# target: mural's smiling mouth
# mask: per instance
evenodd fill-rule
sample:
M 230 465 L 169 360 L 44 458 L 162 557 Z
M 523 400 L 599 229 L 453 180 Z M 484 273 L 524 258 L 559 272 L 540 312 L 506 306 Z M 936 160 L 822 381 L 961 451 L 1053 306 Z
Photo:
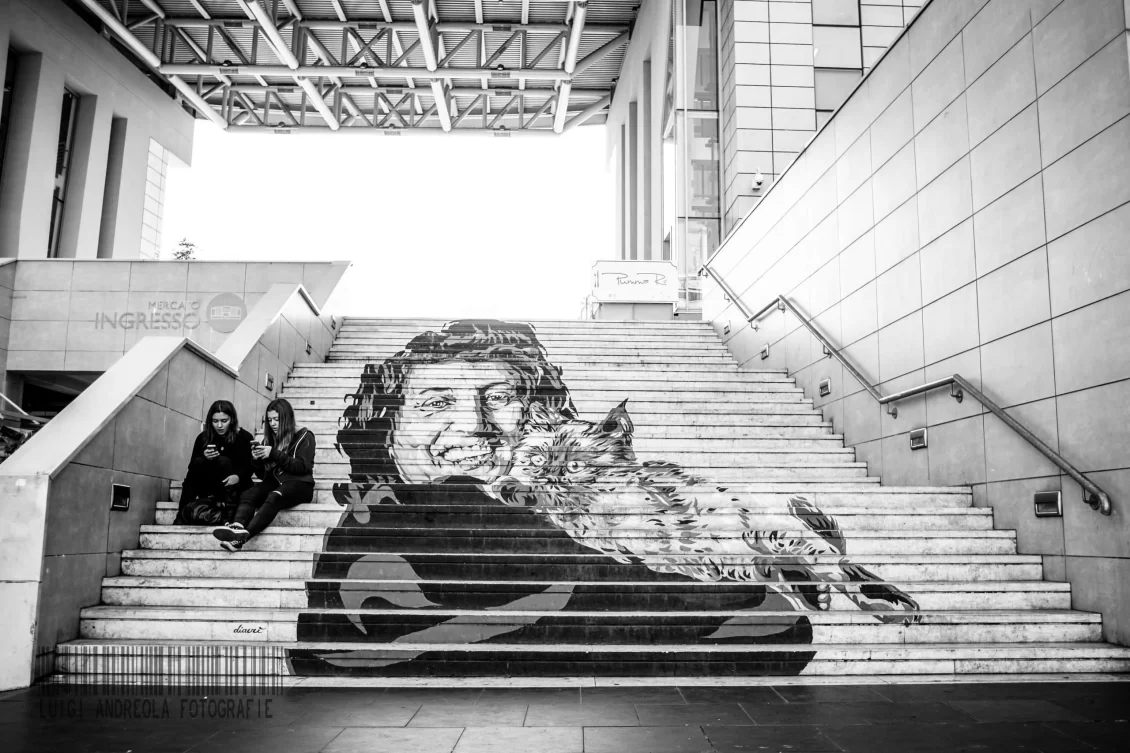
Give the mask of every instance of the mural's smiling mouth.
M 479 443 L 472 445 L 464 446 L 448 447 L 437 453 L 437 457 L 447 464 L 456 466 L 464 470 L 472 470 L 480 468 L 493 461 L 495 454 L 494 449 L 485 443 Z

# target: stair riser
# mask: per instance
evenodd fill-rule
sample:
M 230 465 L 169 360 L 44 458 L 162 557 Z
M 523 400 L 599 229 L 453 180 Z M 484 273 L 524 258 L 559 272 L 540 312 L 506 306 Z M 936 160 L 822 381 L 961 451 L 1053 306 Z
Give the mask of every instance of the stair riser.
M 370 535 L 345 538 L 338 541 L 339 551 L 362 553 L 388 553 L 411 552 L 436 553 L 511 553 L 515 552 L 557 554 L 575 551 L 575 543 L 566 537 L 524 539 L 520 543 L 511 536 L 482 536 L 454 538 L 449 535 L 411 537 L 403 535 Z M 856 535 L 850 538 L 851 554 L 1015 554 L 1015 543 L 1013 539 L 969 537 L 869 538 Z M 286 551 L 314 552 L 322 550 L 324 535 L 288 533 L 281 529 L 272 529 L 254 538 L 244 547 L 244 551 Z M 167 550 L 198 551 L 216 550 L 219 544 L 210 533 L 142 533 L 140 539 L 142 548 Z M 740 538 L 716 542 L 714 549 L 717 554 L 749 555 L 751 550 Z
M 685 467 L 730 469 L 735 466 L 748 466 L 752 467 L 844 463 L 855 463 L 854 451 L 839 449 L 813 451 L 809 449 L 796 449 L 771 452 L 746 452 L 714 453 L 687 451 L 670 451 L 659 457 L 637 446 L 636 451 L 639 462 L 664 461 Z M 366 456 L 372 456 L 381 445 L 359 445 L 342 441 L 341 445 L 346 454 L 359 459 Z M 324 445 L 315 452 L 316 466 L 341 462 L 343 456 L 331 446 Z
M 564 358 L 582 356 L 606 356 L 611 359 L 632 359 L 640 357 L 698 357 L 732 359 L 730 352 L 720 343 L 706 343 L 680 342 L 675 338 L 665 341 L 635 342 L 627 340 L 591 340 L 584 337 L 565 341 L 543 342 L 550 362 L 555 362 Z M 405 342 L 373 342 L 361 339 L 339 339 L 331 347 L 330 354 L 345 355 L 358 353 L 377 360 L 384 360 L 404 350 Z
M 579 390 L 571 388 L 570 393 L 575 405 L 609 404 L 616 405 L 627 399 L 630 411 L 674 404 L 693 406 L 716 405 L 723 403 L 730 405 L 742 405 L 746 403 L 796 403 L 805 401 L 803 392 L 792 390 L 757 390 L 718 392 L 703 390 L 673 388 L 665 391 L 645 390 L 629 387 L 619 390 Z M 358 391 L 358 384 L 354 383 L 345 387 L 289 388 L 282 390 L 281 395 L 289 400 L 313 401 L 317 404 L 341 404 L 346 397 Z
M 684 330 L 676 329 L 638 330 L 628 327 L 610 328 L 606 330 L 583 330 L 553 327 L 545 330 L 539 327 L 535 327 L 539 341 L 544 344 L 566 341 L 583 341 L 587 340 L 621 342 L 688 342 L 717 343 L 722 342 L 709 330 Z M 345 327 L 340 329 L 339 338 L 371 340 L 403 345 L 424 330 L 412 330 L 408 327 L 398 330 L 370 329 Z
M 908 506 L 927 508 L 936 506 L 951 507 L 971 507 L 972 498 L 961 495 L 899 494 L 837 493 L 823 493 L 818 492 L 805 494 L 821 509 L 837 505 L 902 508 Z M 760 505 L 776 505 L 783 509 L 785 502 L 791 494 L 742 493 L 736 493 L 738 501 L 734 502 L 731 495 L 710 495 L 709 504 L 716 507 L 726 507 Z M 315 502 L 322 504 L 338 504 L 332 491 L 328 489 L 315 490 Z
M 803 391 L 790 380 L 773 382 L 757 381 L 714 381 L 684 378 L 670 381 L 662 381 L 638 379 L 610 379 L 605 375 L 582 378 L 570 375 L 567 381 L 574 399 L 610 399 L 617 395 L 631 395 L 633 399 L 653 399 L 657 396 L 662 397 L 675 393 L 694 399 L 708 399 L 716 397 L 740 398 L 750 394 L 779 394 L 802 395 Z M 288 379 L 284 389 L 289 392 L 319 392 L 323 394 L 339 395 L 356 391 L 361 379 L 361 373 L 359 369 L 354 374 L 337 378 L 292 376 Z
M 1091 642 L 1101 640 L 1101 625 L 1053 624 L 992 624 L 942 625 L 920 624 L 907 627 L 900 624 L 817 624 L 813 628 L 813 645 L 871 643 L 887 644 L 972 643 Z M 299 640 L 297 621 L 240 621 L 113 619 L 98 618 L 80 620 L 80 636 L 87 639 L 247 641 L 292 642 Z M 608 626 L 593 625 L 594 618 L 573 618 L 575 624 L 557 629 L 541 622 L 558 620 L 542 617 L 538 625 L 526 625 L 522 631 L 523 643 L 538 644 L 560 642 L 563 635 L 575 642 L 591 643 L 603 646 L 648 643 L 689 643 L 701 638 L 703 628 L 693 622 L 685 628 L 661 626 L 640 621 Z M 404 634 L 426 629 L 431 619 L 397 621 L 393 616 L 381 620 L 371 614 L 366 622 L 371 639 L 360 645 L 386 643 Z M 509 623 L 503 618 L 481 624 L 467 618 L 445 632 L 447 642 L 474 643 L 491 637 L 500 625 L 525 625 L 522 621 Z M 306 623 L 303 628 L 304 640 L 339 641 L 357 633 L 348 622 L 334 620 L 327 623 Z M 797 618 L 780 618 L 779 629 L 787 629 Z M 829 615 L 814 613 L 806 615 L 814 621 Z M 771 618 L 763 618 L 768 626 L 775 624 Z M 262 631 L 248 635 L 246 629 Z
M 633 438 L 634 446 L 641 447 L 644 441 L 657 441 L 685 445 L 694 443 L 707 449 L 737 446 L 744 440 L 774 439 L 788 442 L 811 438 L 825 442 L 833 442 L 835 447 L 842 447 L 842 435 L 833 434 L 829 425 L 807 416 L 786 416 L 756 425 L 751 423 L 719 427 L 680 425 L 636 426 Z M 338 421 L 341 417 L 341 412 L 334 412 L 325 418 L 306 421 L 303 425 L 315 434 L 319 442 L 331 446 L 340 434 L 342 439 L 371 441 L 373 436 L 371 432 L 360 430 L 347 431 L 340 428 Z
M 319 602 L 317 593 L 308 594 L 304 588 L 278 589 L 140 588 L 103 587 L 103 603 L 109 605 L 138 607 L 143 606 L 196 608 L 203 607 L 235 608 L 294 609 L 329 606 Z M 972 592 L 934 593 L 917 591 L 907 586 L 923 610 L 1050 609 L 1063 610 L 1070 609 L 1070 594 L 1066 592 L 1050 593 L 1010 592 Z M 637 595 L 622 597 L 610 593 L 586 598 L 582 607 L 587 611 L 605 610 L 616 611 L 629 609 L 678 612 L 684 607 L 688 592 L 674 592 L 666 594 L 657 594 L 644 598 Z M 841 594 L 832 594 L 831 609 L 851 610 L 851 602 Z M 464 592 L 468 603 L 473 603 L 477 596 L 472 586 Z M 496 601 L 504 591 L 492 590 L 483 595 Z M 528 595 L 528 591 L 511 593 L 512 600 L 516 600 Z M 706 608 L 719 609 L 724 605 L 713 606 L 706 602 Z M 385 592 L 384 588 L 373 588 L 374 593 Z M 701 602 L 703 598 L 699 593 L 693 597 Z
M 612 364 L 604 368 L 570 369 L 564 372 L 569 386 L 584 386 L 595 389 L 612 389 L 624 383 L 647 389 L 660 389 L 668 385 L 708 385 L 739 389 L 746 386 L 768 389 L 779 387 L 787 391 L 796 387 L 795 380 L 782 373 L 755 372 L 736 370 L 719 371 L 713 368 L 697 368 L 686 370 L 669 370 L 651 367 L 630 369 L 624 366 Z M 297 384 L 309 382 L 326 382 L 318 386 L 356 386 L 363 374 L 363 367 L 325 363 L 296 365 L 290 376 Z
M 775 404 L 771 409 L 755 413 L 751 410 L 747 412 L 654 413 L 640 411 L 632 415 L 637 426 L 643 424 L 660 425 L 668 428 L 687 427 L 705 427 L 711 434 L 719 427 L 741 427 L 765 425 L 818 425 L 824 423 L 822 414 L 802 405 Z M 294 405 L 296 420 L 301 427 L 316 422 L 335 422 L 343 416 L 345 406 L 330 410 Z M 605 418 L 608 411 L 582 411 L 579 417 L 590 422 L 596 422 Z
M 804 675 L 816 677 L 958 675 L 999 674 L 1005 682 L 1008 674 L 1130 673 L 1130 660 L 1076 657 L 1065 659 L 1046 659 L 1040 658 L 988 660 L 918 659 L 914 655 L 888 660 L 877 660 L 865 655 L 855 659 L 841 658 L 836 651 L 823 651 L 808 662 L 791 663 L 787 658 L 771 653 L 765 658 L 746 652 L 713 661 L 695 660 L 682 663 L 670 660 L 642 661 L 631 655 L 602 656 L 592 662 L 581 656 L 563 656 L 556 660 L 541 661 L 502 659 L 495 661 L 471 661 L 461 654 L 443 655 L 427 661 L 399 662 L 379 670 L 349 672 L 343 669 L 336 672 L 338 676 L 459 678 L 464 677 L 554 677 L 567 678 L 581 676 L 614 677 L 704 677 Z M 67 657 L 57 659 L 57 670 L 80 677 L 84 674 L 98 675 L 98 682 L 109 683 L 118 664 L 98 657 Z M 198 659 L 170 660 L 163 678 L 201 679 Z M 247 667 L 234 662 L 224 662 L 224 674 L 238 672 L 241 677 L 268 674 L 263 661 Z M 270 664 L 278 676 L 290 676 L 286 661 L 282 659 Z M 120 684 L 125 685 L 139 681 L 139 675 L 121 675 Z M 316 675 L 312 668 L 306 668 L 307 675 Z
M 735 481 L 761 481 L 791 479 L 808 481 L 821 480 L 849 480 L 866 478 L 866 468 L 846 461 L 825 466 L 800 465 L 786 466 L 779 464 L 737 468 L 721 466 L 709 467 L 698 465 L 683 466 L 684 470 L 690 474 L 704 477 L 717 484 L 724 484 Z M 359 459 L 356 463 L 342 462 L 335 463 L 325 462 L 315 464 L 314 478 L 324 480 L 335 479 L 346 480 L 351 473 L 384 474 L 395 472 L 395 468 L 385 464 L 366 463 Z
M 729 373 L 740 373 L 737 362 L 731 357 L 712 357 L 665 355 L 660 357 L 650 356 L 642 356 L 629 358 L 621 356 L 609 359 L 614 361 L 621 367 L 637 369 L 652 365 L 683 370 L 687 367 L 708 368 L 715 370 L 724 369 Z M 607 367 L 608 361 L 593 360 L 594 354 L 578 354 L 553 357 L 553 363 L 557 366 L 563 368 L 567 376 L 570 368 L 586 368 L 602 365 Z M 385 356 L 362 353 L 338 353 L 330 352 L 327 356 L 327 363 L 350 363 L 363 364 L 380 363 L 385 360 Z
M 629 362 L 645 359 L 664 359 L 701 361 L 722 361 L 737 365 L 731 354 L 723 346 L 705 347 L 684 346 L 660 347 L 634 346 L 623 344 L 580 344 L 546 348 L 551 363 L 566 363 L 581 360 L 590 360 L 597 357 L 624 362 Z M 335 357 L 363 357 L 372 361 L 383 361 L 401 351 L 404 345 L 372 347 L 367 345 L 335 344 L 331 348 L 329 355 Z M 509 358 L 499 358 L 494 360 L 506 362 Z
M 312 578 L 313 566 L 310 561 L 284 561 L 254 560 L 236 556 L 218 560 L 194 559 L 157 559 L 123 558 L 122 571 L 124 575 L 153 577 L 282 578 Z M 854 556 L 852 561 L 891 582 L 938 581 L 942 582 L 1038 580 L 1042 577 L 1042 565 L 1014 563 L 952 564 L 917 563 L 869 563 L 866 557 Z M 618 568 L 596 564 L 552 567 L 528 566 L 524 569 L 514 568 L 514 580 L 523 579 L 527 573 L 539 573 L 548 580 L 581 580 L 616 579 L 627 572 L 627 577 L 638 577 L 639 573 L 635 567 Z M 473 579 L 481 575 L 481 568 L 470 563 L 456 568 L 460 576 Z M 489 572 L 493 576 L 499 572 L 496 567 Z
M 629 411 L 635 424 L 684 424 L 692 421 L 677 420 L 681 417 L 694 418 L 694 423 L 717 421 L 717 425 L 733 425 L 730 420 L 743 424 L 759 417 L 790 416 L 795 414 L 810 415 L 823 423 L 822 415 L 814 409 L 810 401 L 766 402 L 750 402 L 737 405 L 729 405 L 707 402 L 702 403 L 670 401 L 662 403 L 640 403 L 631 405 Z M 292 399 L 297 419 L 301 423 L 307 420 L 335 420 L 342 415 L 348 403 L 340 397 L 329 400 Z M 608 411 L 620 404 L 618 400 L 606 406 L 577 405 L 580 418 L 594 422 L 604 419 Z M 473 411 L 461 410 L 449 410 L 444 415 L 459 417 L 474 415 Z
M 993 521 L 989 516 L 847 514 L 839 513 L 834 516 L 841 530 L 848 531 L 859 529 L 868 530 L 916 531 L 935 530 L 991 530 Z M 374 514 L 369 517 L 370 523 L 387 527 L 418 527 L 433 524 L 441 526 L 473 530 L 492 524 L 505 524 L 507 516 L 471 516 L 415 514 Z M 303 511 L 299 509 L 282 511 L 271 525 L 279 527 L 302 526 L 329 527 L 336 526 L 342 517 L 342 511 Z M 740 532 L 748 529 L 736 515 L 717 514 L 709 516 L 711 528 L 720 531 Z M 624 516 L 621 525 L 636 525 L 642 528 L 647 521 L 665 516 L 640 514 Z M 172 525 L 176 514 L 175 510 L 159 510 L 156 519 L 157 525 Z M 787 515 L 784 509 L 764 509 L 753 513 L 782 516 Z M 667 519 L 674 523 L 676 516 L 668 514 Z
M 842 439 L 772 437 L 759 439 L 697 440 L 693 437 L 681 438 L 662 438 L 633 436 L 633 447 L 639 457 L 661 453 L 666 458 L 677 458 L 689 454 L 696 456 L 721 458 L 740 463 L 742 454 L 772 451 L 776 453 L 791 453 L 800 452 L 837 454 L 854 453 L 853 449 L 844 449 Z M 383 447 L 385 443 L 374 442 L 372 433 L 356 432 L 332 432 L 314 432 L 318 448 L 331 448 L 338 443 L 350 449 L 369 449 Z

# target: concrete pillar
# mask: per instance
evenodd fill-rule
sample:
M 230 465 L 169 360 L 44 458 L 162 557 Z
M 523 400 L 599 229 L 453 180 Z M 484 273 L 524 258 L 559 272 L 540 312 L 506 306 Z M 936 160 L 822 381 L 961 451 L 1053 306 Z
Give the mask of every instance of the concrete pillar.
M 628 226 L 627 171 L 627 142 L 626 127 L 623 123 L 618 126 L 619 130 L 617 160 L 617 199 L 618 203 L 617 220 L 617 258 L 626 260 L 628 253 L 627 230 Z
M 638 102 L 630 102 L 628 106 L 628 124 L 627 128 L 628 144 L 627 174 L 628 188 L 628 220 L 625 224 L 627 229 L 625 259 L 637 259 L 639 243 L 639 192 L 638 167 L 639 157 Z
M 70 258 L 96 258 L 98 254 L 99 233 L 101 224 L 112 116 L 112 111 L 107 97 L 85 96 L 80 97 L 75 126 L 76 130 L 67 188 L 66 205 L 60 239 L 59 256 Z
M 138 258 L 140 254 L 141 235 L 147 166 L 150 140 L 148 132 L 139 123 L 121 118 L 113 118 L 110 130 L 106 177 L 97 254 L 98 258 Z
M 651 70 L 652 66 L 650 61 L 644 61 L 642 68 L 642 90 L 639 103 L 640 110 L 637 125 L 639 132 L 637 139 L 637 147 L 639 151 L 638 169 L 639 173 L 638 179 L 641 190 L 639 209 L 634 219 L 637 226 L 638 248 L 637 259 L 652 259 L 652 235 L 653 197 L 652 174 L 653 114 Z
M 13 92 L 8 140 L 6 147 L 3 182 L 0 186 L 0 257 L 47 258 L 48 251 L 55 165 L 64 86 L 63 71 L 53 62 L 36 53 L 20 56 Z

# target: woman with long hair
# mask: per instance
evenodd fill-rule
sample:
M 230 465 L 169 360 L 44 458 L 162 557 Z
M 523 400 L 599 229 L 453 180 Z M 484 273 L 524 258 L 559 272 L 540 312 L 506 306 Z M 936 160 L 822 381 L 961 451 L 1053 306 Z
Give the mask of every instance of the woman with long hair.
M 238 551 L 248 540 L 268 527 L 278 512 L 312 500 L 314 491 L 313 473 L 315 453 L 315 435 L 307 429 L 296 426 L 293 408 L 287 400 L 280 398 L 270 402 L 265 410 L 263 441 L 251 447 L 252 464 L 258 476 L 263 479 L 242 494 L 232 522 L 213 531 L 213 535 L 220 540 L 223 548 L 232 552 Z
M 203 431 L 197 437 L 194 443 L 187 473 L 184 481 L 175 525 L 214 525 L 227 522 L 231 517 L 240 495 L 252 485 L 251 448 L 253 436 L 240 427 L 235 407 L 229 400 L 217 400 L 210 407 L 205 416 Z

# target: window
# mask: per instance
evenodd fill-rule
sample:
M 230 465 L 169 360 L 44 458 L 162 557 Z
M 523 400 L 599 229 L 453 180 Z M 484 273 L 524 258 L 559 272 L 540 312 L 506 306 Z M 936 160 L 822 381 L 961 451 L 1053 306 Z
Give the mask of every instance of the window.
M 70 162 L 74 144 L 76 118 L 79 96 L 68 90 L 64 90 L 63 103 L 57 145 L 57 151 L 49 241 L 48 256 L 53 258 L 58 256 L 65 205 Z
M 838 108 L 858 83 L 862 75 L 861 70 L 831 69 L 816 69 L 814 73 L 815 87 L 815 103 L 818 121 L 818 127 L 823 124 L 834 110 Z M 823 120 L 819 117 L 824 114 Z
M 170 155 L 168 151 L 158 143 L 151 139 L 149 149 L 146 186 L 143 215 L 142 238 L 140 257 L 148 259 L 159 259 L 163 226 L 163 209 Z
M 19 59 L 15 51 L 9 47 L 5 72 L 2 105 L 0 105 L 0 182 L 3 178 L 3 170 L 11 112 L 15 78 Z
M 717 110 L 719 102 L 718 89 L 717 22 L 717 10 L 715 1 L 697 2 L 693 0 L 686 0 L 686 68 L 684 75 L 684 82 L 690 95 L 687 99 L 686 108 L 698 110 Z
M 812 0 L 812 24 L 819 25 L 860 26 L 859 0 Z
M 822 68 L 845 68 L 862 69 L 862 51 L 860 31 L 857 27 L 813 26 L 814 60 L 816 66 Z

